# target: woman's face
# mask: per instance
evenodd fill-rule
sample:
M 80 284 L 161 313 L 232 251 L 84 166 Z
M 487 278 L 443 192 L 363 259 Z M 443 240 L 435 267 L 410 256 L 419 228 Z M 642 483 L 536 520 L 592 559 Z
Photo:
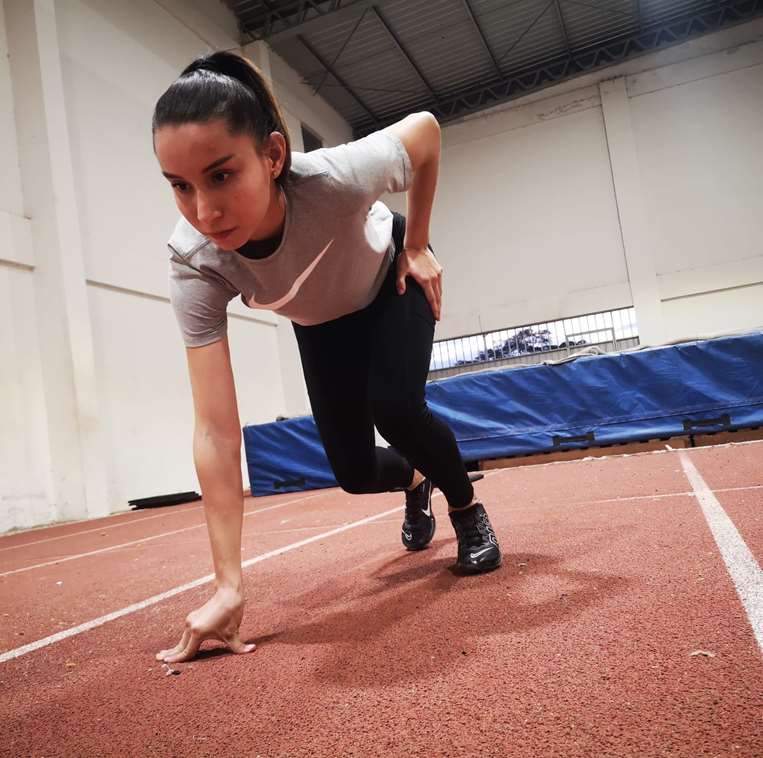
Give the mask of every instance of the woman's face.
M 280 173 L 285 155 L 285 140 L 279 133 L 272 133 L 268 142 L 259 153 L 250 134 L 231 136 L 224 119 L 210 122 L 165 126 L 157 130 L 154 136 L 154 147 L 162 172 L 172 186 L 178 208 L 189 223 L 223 249 L 234 250 L 251 239 L 263 239 L 277 234 L 283 222 L 284 213 L 275 179 Z

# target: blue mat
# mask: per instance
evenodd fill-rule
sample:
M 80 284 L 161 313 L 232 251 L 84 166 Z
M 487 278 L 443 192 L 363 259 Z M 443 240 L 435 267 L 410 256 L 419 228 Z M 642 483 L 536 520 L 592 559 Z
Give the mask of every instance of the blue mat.
M 462 454 L 467 461 L 602 445 L 763 425 L 763 333 L 756 333 L 603 356 L 586 356 L 559 365 L 543 365 L 462 375 L 428 383 L 426 392 L 429 408 L 451 426 Z M 260 495 L 337 486 L 311 415 L 281 422 L 244 427 L 244 440 L 252 493 Z

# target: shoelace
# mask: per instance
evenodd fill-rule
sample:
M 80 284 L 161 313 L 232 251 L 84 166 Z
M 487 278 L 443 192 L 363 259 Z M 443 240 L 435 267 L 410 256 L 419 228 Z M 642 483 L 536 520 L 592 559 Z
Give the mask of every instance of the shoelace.
M 477 547 L 488 541 L 497 546 L 497 541 L 496 537 L 486 513 L 482 513 L 477 517 L 465 523 L 458 521 L 455 524 L 460 540 L 467 548 Z
M 410 517 L 415 519 L 420 516 L 422 508 L 422 504 L 419 500 L 420 495 L 424 492 L 423 488 L 428 486 L 427 480 L 425 478 L 421 484 L 417 486 L 414 490 L 406 490 L 405 514 L 406 518 Z
M 491 543 L 498 545 L 497 539 L 495 533 L 489 520 L 486 513 L 482 513 L 478 519 L 481 523 L 482 530 L 484 530 L 484 534 Z
M 454 524 L 460 541 L 465 547 L 472 548 L 482 543 L 482 537 L 480 529 L 480 523 L 478 519 L 471 519 L 465 523 L 458 520 Z

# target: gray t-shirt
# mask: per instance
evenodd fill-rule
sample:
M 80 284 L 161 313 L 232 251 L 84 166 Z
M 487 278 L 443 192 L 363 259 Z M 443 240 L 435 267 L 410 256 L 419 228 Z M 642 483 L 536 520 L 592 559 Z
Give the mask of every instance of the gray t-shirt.
M 228 302 L 238 295 L 247 307 L 271 310 L 301 325 L 312 325 L 328 321 L 366 307 L 377 295 L 394 254 L 391 211 L 377 199 L 385 192 L 401 192 L 408 188 L 413 175 L 410 160 L 399 138 L 380 130 L 358 141 L 305 153 L 293 153 L 290 179 L 285 188 L 286 216 L 281 243 L 273 253 L 262 259 L 250 259 L 237 252 L 222 250 L 181 217 L 168 243 L 170 251 L 170 298 L 186 346 L 198 347 L 220 340 L 226 334 Z

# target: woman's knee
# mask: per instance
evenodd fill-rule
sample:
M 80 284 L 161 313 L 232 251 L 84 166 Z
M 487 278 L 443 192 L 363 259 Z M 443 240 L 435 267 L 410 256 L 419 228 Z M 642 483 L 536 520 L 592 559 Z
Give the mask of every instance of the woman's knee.
M 370 480 L 364 479 L 357 477 L 346 478 L 338 479 L 339 486 L 346 492 L 350 494 L 367 494 L 375 491 Z
M 375 467 L 357 463 L 332 463 L 332 468 L 337 482 L 342 489 L 350 494 L 364 494 L 375 491 L 376 475 Z
M 426 431 L 431 423 L 431 412 L 425 402 L 416 403 L 394 402 L 386 402 L 379 405 L 375 414 L 375 424 L 382 437 L 396 447 L 400 441 Z

